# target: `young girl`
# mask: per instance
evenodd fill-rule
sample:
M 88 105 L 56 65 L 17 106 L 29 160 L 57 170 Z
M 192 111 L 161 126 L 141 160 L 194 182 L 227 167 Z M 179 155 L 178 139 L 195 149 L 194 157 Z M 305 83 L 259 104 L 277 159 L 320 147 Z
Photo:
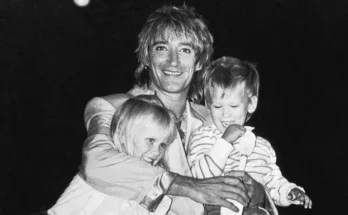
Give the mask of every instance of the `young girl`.
M 140 159 L 154 166 L 159 164 L 164 155 L 167 146 L 174 141 L 177 132 L 172 113 L 161 105 L 162 104 L 156 96 L 148 95 L 144 95 L 129 99 L 119 107 L 114 116 L 111 126 L 111 136 L 115 147 L 121 152 Z M 145 215 L 154 214 L 158 215 L 167 213 L 170 207 L 171 201 L 170 197 L 164 196 L 161 202 L 159 203 L 155 212 L 151 213 L 135 201 L 126 200 L 100 192 L 91 186 L 78 174 L 77 174 L 57 202 L 48 212 L 48 214 L 67 215 L 92 215 L 111 214 L 115 215 L 119 214 L 126 215 L 136 214 Z M 134 166 L 134 171 L 142 167 Z

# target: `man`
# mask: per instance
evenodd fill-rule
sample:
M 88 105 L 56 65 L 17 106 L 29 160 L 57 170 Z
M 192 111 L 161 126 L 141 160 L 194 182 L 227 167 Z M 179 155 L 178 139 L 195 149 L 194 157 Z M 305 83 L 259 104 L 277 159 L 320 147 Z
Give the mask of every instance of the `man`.
M 140 63 L 135 73 L 138 84 L 126 94 L 118 94 L 92 99 L 87 105 L 85 112 L 85 121 L 88 134 L 83 151 L 83 160 L 80 170 L 82 177 L 94 188 L 106 194 L 131 200 L 135 200 L 150 211 L 154 211 L 164 194 L 172 195 L 173 199 L 170 214 L 203 214 L 204 210 L 202 204 L 219 205 L 237 211 L 236 207 L 225 199 L 233 199 L 245 206 L 259 204 L 264 198 L 264 191 L 262 186 L 250 178 L 247 174 L 240 172 L 232 172 L 228 176 L 205 179 L 193 179 L 186 158 L 190 134 L 198 127 L 211 122 L 208 114 L 203 106 L 189 102 L 190 98 L 195 96 L 195 91 L 189 90 L 194 73 L 202 69 L 209 61 L 213 51 L 213 38 L 201 17 L 190 8 L 185 5 L 181 7 L 164 6 L 150 15 L 139 36 L 139 44 L 137 50 Z M 111 119 L 117 107 L 130 97 L 142 94 L 156 94 L 163 104 L 173 112 L 177 119 L 178 137 L 167 150 L 163 165 L 167 169 L 152 166 L 147 163 L 124 154 L 113 148 L 109 130 Z

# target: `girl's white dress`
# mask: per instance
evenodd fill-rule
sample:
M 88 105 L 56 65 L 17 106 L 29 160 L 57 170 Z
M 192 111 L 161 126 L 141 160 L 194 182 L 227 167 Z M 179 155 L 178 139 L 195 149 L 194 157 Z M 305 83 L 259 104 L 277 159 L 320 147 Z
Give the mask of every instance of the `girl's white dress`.
M 98 191 L 94 189 L 89 185 L 77 174 L 61 196 L 57 202 L 48 212 L 49 215 L 162 215 L 167 214 L 171 204 L 172 199 L 168 196 L 164 196 L 164 197 L 154 213 L 149 212 L 135 201 L 131 201 L 122 199 L 112 196 L 107 195 Z

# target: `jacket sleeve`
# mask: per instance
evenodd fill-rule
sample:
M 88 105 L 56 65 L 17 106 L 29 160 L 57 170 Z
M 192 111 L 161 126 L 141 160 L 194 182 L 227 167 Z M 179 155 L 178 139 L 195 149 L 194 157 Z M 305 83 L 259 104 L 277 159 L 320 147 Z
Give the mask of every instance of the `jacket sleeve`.
M 112 101 L 108 101 L 102 98 L 93 98 L 87 105 L 85 111 L 85 120 L 88 136 L 84 143 L 82 161 L 80 168 L 80 175 L 84 178 L 86 182 L 99 191 L 109 195 L 116 196 L 125 199 L 134 200 L 142 204 L 151 210 L 155 208 L 154 204 L 158 204 L 158 198 L 160 198 L 166 193 L 170 186 L 173 174 L 158 166 L 155 167 L 146 162 L 123 153 L 119 152 L 112 140 L 109 132 L 111 121 L 117 107 L 123 103 L 128 97 L 124 95 L 114 96 Z
M 229 155 L 234 149 L 234 147 L 223 139 L 215 136 L 213 134 L 209 127 L 202 127 L 194 132 L 191 139 L 191 143 L 189 153 L 189 161 L 192 173 L 194 177 L 199 178 L 208 178 L 222 175 L 225 166 Z

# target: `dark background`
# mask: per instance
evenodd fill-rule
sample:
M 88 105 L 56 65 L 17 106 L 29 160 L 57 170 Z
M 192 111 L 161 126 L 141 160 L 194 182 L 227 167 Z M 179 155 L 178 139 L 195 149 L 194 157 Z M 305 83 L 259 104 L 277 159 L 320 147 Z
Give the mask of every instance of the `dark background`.
M 0 214 L 31 214 L 48 208 L 54 203 L 76 173 L 81 159 L 81 148 L 86 135 L 83 119 L 84 108 L 89 99 L 98 96 L 127 91 L 133 84 L 133 73 L 138 63 L 134 53 L 137 43 L 137 35 L 150 12 L 161 6 L 164 1 L 124 0 L 93 0 L 87 8 L 76 7 L 72 0 L 0 0 L 0 30 L 1 118 L 0 155 L 1 159 Z M 202 1 L 186 0 L 206 19 L 215 39 L 214 59 L 224 55 L 237 57 L 258 63 L 261 79 L 261 86 L 258 110 L 249 123 L 256 127 L 256 133 L 268 139 L 277 151 L 279 165 L 288 179 L 304 187 L 313 201 L 313 210 L 306 210 L 298 206 L 279 209 L 281 215 L 292 214 L 342 214 L 348 198 L 347 190 L 348 178 L 346 163 L 347 140 L 345 132 L 347 101 L 347 64 L 345 59 L 348 17 L 348 1 L 300 0 L 272 0 L 264 1 L 254 0 Z M 168 2 L 181 5 L 183 1 Z

